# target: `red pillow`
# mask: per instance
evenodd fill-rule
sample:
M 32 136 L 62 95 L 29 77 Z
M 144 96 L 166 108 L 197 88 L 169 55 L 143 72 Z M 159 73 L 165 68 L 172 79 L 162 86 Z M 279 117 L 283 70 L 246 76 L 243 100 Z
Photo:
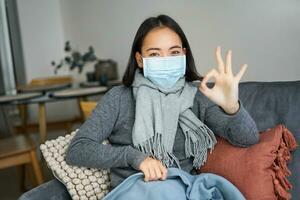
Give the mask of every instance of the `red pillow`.
M 198 173 L 205 172 L 214 173 L 224 177 L 235 185 L 243 194 L 247 200 L 272 199 L 290 199 L 291 197 L 289 191 L 292 187 L 287 178 L 291 173 L 287 167 L 287 163 L 291 158 L 290 150 L 291 151 L 295 150 L 298 146 L 295 139 L 288 129 L 281 125 L 277 125 L 276 127 L 260 133 L 260 139 L 259 143 L 247 148 L 240 148 L 232 145 L 223 139 L 217 138 L 218 142 L 215 147 L 212 153 L 208 155 L 207 163 L 198 170 Z

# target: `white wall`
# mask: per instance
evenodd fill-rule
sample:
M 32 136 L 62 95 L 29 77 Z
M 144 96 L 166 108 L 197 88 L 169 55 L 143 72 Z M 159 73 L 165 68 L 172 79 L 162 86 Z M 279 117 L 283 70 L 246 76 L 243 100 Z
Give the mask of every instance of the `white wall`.
M 170 15 L 181 25 L 189 40 L 196 62 L 198 71 L 202 74 L 206 73 L 211 67 L 215 67 L 214 48 L 220 44 L 224 50 L 233 49 L 233 56 L 234 72 L 238 71 L 240 64 L 247 63 L 249 67 L 242 81 L 269 81 L 300 80 L 300 22 L 300 0 L 254 0 L 250 1 L 230 0 L 219 1 L 215 0 L 191 0 L 187 1 L 179 0 L 128 0 L 124 1 L 114 0 L 25 0 L 17 0 L 18 4 L 27 80 L 37 77 L 53 75 L 53 69 L 50 65 L 51 60 L 59 60 L 63 55 L 63 45 L 67 39 L 78 49 L 84 51 L 91 45 L 95 46 L 96 54 L 101 58 L 111 58 L 117 61 L 119 65 L 119 73 L 121 77 L 125 70 L 134 36 L 141 22 L 148 17 L 164 13 Z M 68 118 L 79 111 L 73 107 L 77 105 L 73 102 L 47 104 L 48 119 L 53 120 Z M 37 111 L 32 110 L 33 119 L 36 119 Z
M 60 5 L 60 0 L 18 0 L 17 3 L 19 15 L 22 42 L 25 64 L 26 78 L 28 83 L 32 78 L 51 76 L 55 74 L 50 62 L 53 60 L 57 61 L 63 57 L 64 35 Z M 79 111 L 73 107 L 78 105 L 72 101 L 64 101 L 66 102 L 50 103 L 46 103 L 47 115 L 48 121 L 56 121 L 62 119 L 66 119 L 71 117 Z M 38 116 L 37 105 L 30 105 L 30 121 L 37 121 Z
M 219 1 L 215 0 L 192 0 L 188 1 L 178 0 L 153 0 L 149 1 L 133 0 L 120 1 L 116 0 L 90 0 L 86 1 L 78 0 L 61 0 L 63 22 L 65 38 L 78 45 L 78 48 L 84 50 L 91 44 L 95 46 L 98 56 L 104 58 L 114 58 L 119 64 L 121 74 L 123 74 L 129 56 L 131 45 L 136 31 L 143 20 L 147 17 L 165 13 L 171 16 L 181 25 L 189 40 L 196 62 L 198 70 L 202 75 L 215 65 L 214 48 L 220 44 L 224 50 L 233 49 L 234 69 L 236 73 L 242 63 L 247 63 L 249 67 L 242 81 L 300 80 L 300 22 L 300 0 L 254 0 L 250 1 L 228 0 Z
M 24 56 L 26 67 L 26 75 L 28 82 L 32 79 L 37 77 L 53 75 L 53 69 L 50 63 L 53 60 L 58 60 L 63 56 L 64 35 L 60 6 L 60 0 L 18 0 L 17 3 L 19 12 L 20 24 L 23 46 L 24 52 Z

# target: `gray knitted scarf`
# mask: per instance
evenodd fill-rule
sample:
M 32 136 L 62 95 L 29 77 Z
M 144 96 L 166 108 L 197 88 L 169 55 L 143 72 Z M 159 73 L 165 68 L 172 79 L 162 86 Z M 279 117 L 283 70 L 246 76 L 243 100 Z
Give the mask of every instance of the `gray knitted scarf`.
M 205 162 L 207 158 L 207 153 L 208 149 L 212 150 L 216 143 L 216 139 L 213 133 L 204 123 L 199 120 L 191 110 L 197 90 L 197 88 L 186 82 L 184 77 L 177 81 L 175 85 L 169 89 L 160 88 L 144 77 L 140 70 L 136 70 L 133 86 L 133 92 L 136 103 L 135 119 L 132 136 L 134 146 L 143 152 L 159 160 L 167 167 L 171 167 L 174 161 L 180 169 L 179 161 L 172 152 L 178 125 L 178 123 L 185 136 L 185 151 L 186 157 L 194 156 L 193 165 L 196 168 L 200 168 Z

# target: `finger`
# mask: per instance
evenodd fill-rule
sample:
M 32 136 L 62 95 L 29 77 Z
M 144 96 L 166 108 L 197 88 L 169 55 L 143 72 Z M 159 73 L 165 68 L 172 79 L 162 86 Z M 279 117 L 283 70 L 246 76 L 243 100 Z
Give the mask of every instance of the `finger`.
M 159 161 L 157 166 L 156 164 L 155 170 L 155 174 L 156 174 L 155 180 L 160 179 L 161 179 L 162 175 L 162 173 L 159 166 Z
M 218 73 L 216 70 L 217 69 L 211 69 L 203 78 L 202 82 L 201 83 L 201 87 L 204 89 L 209 89 L 207 86 L 207 82 L 212 78 L 216 80 L 217 79 L 219 74 Z
M 211 69 L 203 78 L 203 79 L 201 83 L 202 85 L 206 85 L 209 79 L 210 80 L 212 78 L 217 79 L 219 74 L 218 73 L 216 70 L 217 69 Z
M 221 73 L 225 73 L 224 65 L 223 60 L 221 54 L 221 48 L 219 45 L 216 49 L 216 58 L 219 72 Z
M 216 80 L 217 79 L 219 74 L 218 73 L 215 69 L 213 69 L 209 71 L 204 77 L 201 83 L 200 88 L 199 88 L 202 93 L 203 93 L 208 97 L 210 96 L 211 90 L 211 89 L 207 87 L 207 84 L 208 80 L 212 78 Z
M 149 169 L 146 169 L 143 171 L 144 175 L 144 181 L 148 182 L 150 179 L 150 174 Z
M 150 174 L 150 179 L 148 180 L 155 180 L 156 178 L 156 173 L 154 168 L 152 166 L 149 170 Z
M 232 52 L 230 49 L 227 53 L 226 58 L 226 64 L 225 73 L 232 75 Z
M 238 81 L 239 82 L 244 74 L 248 66 L 246 65 L 248 64 L 244 64 L 244 66 L 243 64 L 240 70 L 236 76 L 236 78 Z
M 161 181 L 162 180 L 166 180 L 167 176 L 167 170 L 161 163 L 159 166 L 162 173 Z
M 205 89 L 202 87 L 199 88 L 199 89 L 205 96 L 210 97 L 211 93 L 209 88 L 205 87 L 207 88 Z

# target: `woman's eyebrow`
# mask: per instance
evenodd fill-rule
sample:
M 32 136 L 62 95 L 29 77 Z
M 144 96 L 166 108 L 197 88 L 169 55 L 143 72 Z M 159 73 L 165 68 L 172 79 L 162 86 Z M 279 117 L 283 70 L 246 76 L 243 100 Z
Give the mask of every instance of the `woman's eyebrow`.
M 159 48 L 149 48 L 145 51 L 156 50 L 162 50 Z
M 181 46 L 177 45 L 170 47 L 169 50 L 176 48 L 183 48 Z M 158 51 L 162 49 L 160 48 L 149 48 L 145 51 L 155 50 L 159 50 Z
M 176 48 L 183 48 L 181 46 L 177 45 L 170 47 L 169 50 Z

